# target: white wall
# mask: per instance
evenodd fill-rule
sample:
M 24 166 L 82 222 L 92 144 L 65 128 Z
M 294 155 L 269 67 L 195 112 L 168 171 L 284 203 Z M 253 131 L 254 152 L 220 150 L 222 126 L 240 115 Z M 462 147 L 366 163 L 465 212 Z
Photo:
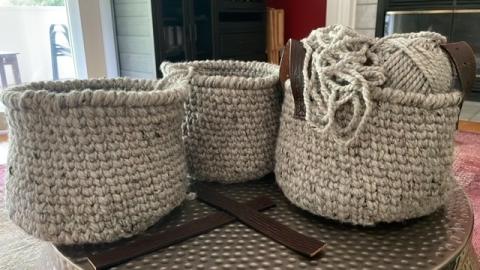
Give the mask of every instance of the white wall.
M 78 0 L 79 5 L 83 35 L 84 46 L 86 59 L 87 72 L 88 78 L 107 77 L 107 69 L 105 59 L 105 55 L 102 28 L 102 22 L 100 14 L 100 6 L 98 0 Z
M 347 26 L 354 28 L 355 23 L 356 15 L 357 0 L 327 0 L 326 25 L 339 24 Z
M 52 75 L 49 30 L 50 24 L 63 24 L 68 25 L 66 11 L 64 7 L 0 7 L 0 51 L 6 51 L 19 52 L 18 59 L 22 82 L 26 82 L 42 80 L 52 80 Z M 60 74 L 67 74 L 74 75 L 73 69 L 73 65 L 69 65 L 71 70 L 62 70 Z M 13 79 L 9 68 L 7 68 L 7 77 L 8 81 L 13 83 Z
M 154 40 L 152 17 L 151 2 L 143 0 L 113 0 L 114 9 L 116 34 L 118 44 L 119 66 L 120 75 L 126 77 L 136 78 L 155 79 L 157 67 L 155 59 Z
M 377 8 L 377 4 L 378 0 L 357 0 L 356 12 L 355 23 L 355 30 L 363 34 L 370 36 L 375 36 L 376 16 Z

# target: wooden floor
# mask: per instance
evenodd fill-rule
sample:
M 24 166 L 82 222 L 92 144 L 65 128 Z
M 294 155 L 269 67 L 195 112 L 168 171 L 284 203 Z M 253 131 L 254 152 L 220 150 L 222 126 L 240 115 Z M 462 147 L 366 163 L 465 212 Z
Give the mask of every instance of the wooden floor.
M 0 142 L 4 142 L 8 140 L 8 131 L 6 130 L 0 130 Z
M 480 122 L 475 122 L 460 120 L 459 122 L 458 129 L 461 131 L 472 132 L 476 133 L 480 133 Z

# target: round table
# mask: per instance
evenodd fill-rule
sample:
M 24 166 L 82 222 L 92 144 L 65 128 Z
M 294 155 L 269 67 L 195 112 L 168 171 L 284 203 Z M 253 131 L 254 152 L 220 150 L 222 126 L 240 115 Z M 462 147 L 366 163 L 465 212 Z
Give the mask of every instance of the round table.
M 370 228 L 343 224 L 316 216 L 301 210 L 289 203 L 275 184 L 272 178 L 260 181 L 231 185 L 209 184 L 216 190 L 242 203 L 257 196 L 267 195 L 276 203 L 276 207 L 263 212 L 298 231 L 328 243 L 325 249 L 316 259 L 308 259 L 297 254 L 269 239 L 237 221 L 186 241 L 135 259 L 111 269 L 337 269 L 480 269 L 479 265 L 471 244 L 473 221 L 472 209 L 464 192 L 459 188 L 453 192 L 445 206 L 429 216 L 395 224 L 383 224 Z M 128 241 L 136 241 L 134 237 L 109 244 L 80 246 L 52 246 L 44 252 L 46 259 L 40 267 L 47 269 L 92 269 L 85 256 L 91 252 L 112 248 Z M 147 231 L 146 234 L 167 229 L 193 219 L 202 217 L 217 210 L 197 200 L 189 200 Z

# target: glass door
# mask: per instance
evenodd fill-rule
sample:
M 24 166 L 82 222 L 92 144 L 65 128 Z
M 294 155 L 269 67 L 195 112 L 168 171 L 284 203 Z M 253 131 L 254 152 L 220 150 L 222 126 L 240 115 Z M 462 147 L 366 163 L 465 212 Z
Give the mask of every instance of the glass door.
M 192 59 L 196 59 L 200 60 L 209 59 L 213 58 L 213 50 L 212 15 L 212 11 L 211 0 L 192 0 L 192 10 L 190 35 L 190 39 L 193 45 L 192 48 Z
M 0 0 L 0 59 L 0 74 L 1 82 L 0 87 L 3 88 L 17 84 L 43 80 L 62 80 L 76 78 L 74 65 L 72 45 L 70 35 L 71 30 L 68 23 L 68 18 L 64 0 Z
M 0 0 L 0 91 L 6 88 L 35 81 L 58 80 L 72 79 L 77 77 L 74 62 L 74 53 L 71 36 L 72 30 L 69 24 L 67 11 L 64 0 Z M 4 107 L 0 103 L 0 165 L 6 163 L 7 151 L 8 128 L 5 120 Z
M 477 100 L 480 100 L 480 34 L 480 22 L 480 10 L 476 9 L 465 9 L 463 10 L 454 10 L 454 16 L 452 34 L 451 41 L 467 41 L 472 48 L 475 54 L 476 64 L 476 77 L 475 82 L 473 86 L 470 98 Z
M 448 38 L 450 37 L 451 29 L 451 25 L 453 17 L 453 10 L 422 10 L 420 11 L 390 11 L 386 12 L 385 20 L 384 33 L 385 36 L 395 33 L 405 33 L 423 31 L 431 31 L 440 33 Z
M 163 34 L 162 51 L 162 59 L 175 62 L 178 61 L 183 61 L 191 57 L 191 53 L 189 49 L 187 38 L 188 24 L 185 16 L 188 12 L 187 0 L 163 0 L 161 5 L 161 14 L 160 18 L 162 26 L 159 31 L 163 31 L 162 36 Z

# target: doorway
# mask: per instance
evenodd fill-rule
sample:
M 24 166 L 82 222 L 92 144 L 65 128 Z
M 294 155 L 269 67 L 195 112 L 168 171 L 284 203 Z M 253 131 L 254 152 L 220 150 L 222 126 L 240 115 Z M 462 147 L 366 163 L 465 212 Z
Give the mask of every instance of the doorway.
M 0 0 L 0 91 L 13 86 L 35 81 L 56 80 L 64 80 L 77 78 L 74 57 L 74 51 L 72 47 L 72 32 L 69 21 L 65 0 Z M 8 132 L 5 118 L 3 105 L 0 105 L 0 164 L 6 164 L 6 143 Z

